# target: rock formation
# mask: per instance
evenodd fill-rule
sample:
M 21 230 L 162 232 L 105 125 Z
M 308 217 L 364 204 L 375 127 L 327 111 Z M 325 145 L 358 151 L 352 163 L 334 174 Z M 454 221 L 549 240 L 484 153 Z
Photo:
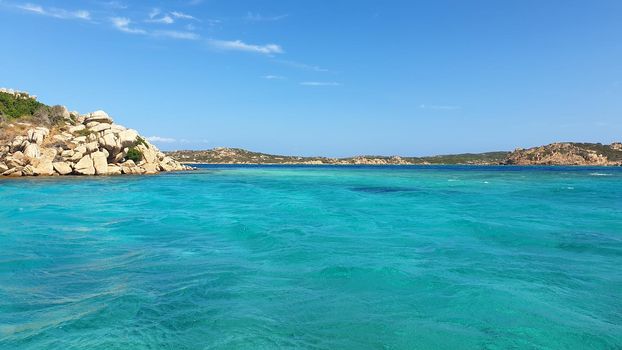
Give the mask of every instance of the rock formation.
M 154 174 L 162 171 L 178 171 L 191 169 L 161 152 L 139 135 L 137 131 L 114 123 L 113 119 L 105 111 L 97 111 L 82 116 L 63 108 L 62 115 L 64 120 L 52 126 L 46 127 L 27 122 L 8 122 L 0 128 L 0 175 L 13 177 L 21 176 L 82 175 Z
M 622 144 L 618 143 L 613 143 L 610 145 L 606 145 L 591 143 L 555 143 L 547 145 L 526 149 L 517 149 L 509 154 L 502 164 L 515 165 L 582 165 L 605 166 L 618 166 L 622 165 Z

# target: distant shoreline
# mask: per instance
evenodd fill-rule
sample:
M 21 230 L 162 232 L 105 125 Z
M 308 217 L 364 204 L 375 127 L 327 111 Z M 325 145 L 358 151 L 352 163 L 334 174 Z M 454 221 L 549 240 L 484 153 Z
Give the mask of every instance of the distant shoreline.
M 185 165 L 212 165 L 217 166 L 221 165 L 232 166 L 304 166 L 314 167 L 316 166 L 349 167 L 361 166 L 380 167 L 392 166 L 399 167 L 405 167 L 412 166 L 423 167 L 446 166 L 461 166 L 484 167 L 506 167 L 510 168 L 515 167 L 561 167 L 608 168 L 620 168 L 622 165 L 602 165 L 568 164 L 527 164 L 523 165 L 515 164 L 469 164 L 457 163 L 451 164 L 447 163 L 425 164 L 333 164 L 329 163 L 323 164 L 295 163 L 213 163 L 191 162 L 180 162 Z
M 545 166 L 549 165 L 572 166 L 622 166 L 622 143 L 614 143 L 607 145 L 596 143 L 567 143 L 553 143 L 553 144 L 525 149 L 518 148 L 511 152 L 507 151 L 497 151 L 481 153 L 468 153 L 418 157 L 398 156 L 379 156 L 367 155 L 339 158 L 316 156 L 294 156 L 276 155 L 251 151 L 238 148 L 224 148 L 220 147 L 206 150 L 181 150 L 164 152 L 169 156 L 185 164 L 198 164 L 281 165 L 425 165 L 535 165 Z

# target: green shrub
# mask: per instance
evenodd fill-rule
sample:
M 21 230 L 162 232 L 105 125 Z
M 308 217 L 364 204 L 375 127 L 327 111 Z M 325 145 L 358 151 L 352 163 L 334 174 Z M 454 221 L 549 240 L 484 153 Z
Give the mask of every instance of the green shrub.
M 34 98 L 18 97 L 8 93 L 0 92 L 0 115 L 6 116 L 10 119 L 14 119 L 25 116 L 31 116 L 41 107 L 47 107 L 47 106 L 35 100 Z
M 141 144 L 148 148 L 148 145 L 144 139 L 140 136 L 138 136 L 136 141 L 135 146 L 137 146 Z
M 127 159 L 125 160 L 131 160 L 137 163 L 141 161 L 143 156 L 141 151 L 138 149 L 134 147 L 130 147 L 128 151 L 125 158 Z

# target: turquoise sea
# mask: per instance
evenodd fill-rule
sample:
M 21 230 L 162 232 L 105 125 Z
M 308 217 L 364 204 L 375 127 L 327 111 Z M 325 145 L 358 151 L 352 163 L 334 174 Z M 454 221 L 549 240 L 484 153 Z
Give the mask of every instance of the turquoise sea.
M 0 349 L 493 349 L 622 349 L 622 168 L 428 166 L 414 167 L 211 166 L 193 172 L 161 175 L 96 178 L 52 178 L 0 179 Z

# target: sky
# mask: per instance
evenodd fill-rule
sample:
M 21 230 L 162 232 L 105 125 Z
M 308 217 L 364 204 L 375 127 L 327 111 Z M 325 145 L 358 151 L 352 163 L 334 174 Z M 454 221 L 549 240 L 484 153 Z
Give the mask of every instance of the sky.
M 81 113 L 104 109 L 119 123 L 136 129 L 163 150 L 237 147 L 274 154 L 341 156 L 364 155 L 396 155 L 413 156 L 503 150 L 540 145 L 558 141 L 609 142 L 622 141 L 622 1 L 488 0 L 403 0 L 256 0 L 84 1 L 0 0 L 0 87 L 29 91 L 45 103 L 64 105 Z

